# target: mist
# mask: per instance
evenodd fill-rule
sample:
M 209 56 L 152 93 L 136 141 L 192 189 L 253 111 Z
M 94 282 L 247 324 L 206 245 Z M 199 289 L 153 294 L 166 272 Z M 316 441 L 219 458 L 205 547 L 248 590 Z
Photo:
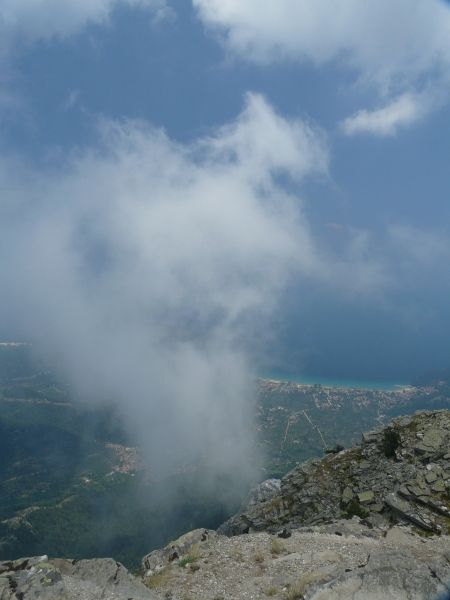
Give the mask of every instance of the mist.
M 37 169 L 10 156 L 1 160 L 0 184 L 2 188 L 0 242 L 3 257 L 0 274 L 3 284 L 0 307 L 7 326 L 32 344 L 70 385 L 75 398 L 92 404 L 113 403 L 118 409 L 154 475 L 201 463 L 207 481 L 224 475 L 239 483 L 248 479 L 258 462 L 250 423 L 254 399 L 255 356 L 281 292 L 294 273 L 307 275 L 319 269 L 319 261 L 299 197 L 291 196 L 280 181 L 293 180 L 298 186 L 306 176 L 326 171 L 328 157 L 325 137 L 308 123 L 281 118 L 261 96 L 249 94 L 237 119 L 189 145 L 176 144 L 163 132 L 139 121 L 98 121 L 98 146 L 78 149 L 67 156 L 49 159 L 45 168 Z
M 97 144 L 42 158 L 39 168 L 9 155 L 0 157 L 0 247 L 5 260 L 1 263 L 3 331 L 32 343 L 39 354 L 70 385 L 73 397 L 92 406 L 113 403 L 122 417 L 132 440 L 140 447 L 147 466 L 156 477 L 201 465 L 207 488 L 223 476 L 238 487 L 252 479 L 264 457 L 258 456 L 254 436 L 255 377 L 273 368 L 286 372 L 336 377 L 410 379 L 423 363 L 423 370 L 447 365 L 445 339 L 437 356 L 429 356 L 446 310 L 433 273 L 445 270 L 450 251 L 446 235 L 399 224 L 379 233 L 341 226 L 318 228 L 309 216 L 311 199 L 301 193 L 308 179 L 329 179 L 329 143 L 323 131 L 306 120 L 282 118 L 261 95 L 248 94 L 237 118 L 187 145 L 174 142 L 164 131 L 137 120 L 97 120 Z

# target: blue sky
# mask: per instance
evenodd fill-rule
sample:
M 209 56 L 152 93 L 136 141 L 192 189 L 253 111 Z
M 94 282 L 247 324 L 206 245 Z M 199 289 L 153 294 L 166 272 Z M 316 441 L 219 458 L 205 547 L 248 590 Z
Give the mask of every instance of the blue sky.
M 73 343 L 66 366 L 71 372 L 79 368 L 81 347 L 129 342 L 142 352 L 166 354 L 178 365 L 180 351 L 160 340 L 171 338 L 188 347 L 207 371 L 211 353 L 215 369 L 234 352 L 261 369 L 274 367 L 334 377 L 410 379 L 418 372 L 450 364 L 449 258 L 450 56 L 450 7 L 441 0 L 343 1 L 340 14 L 333 14 L 331 0 L 235 0 L 97 0 L 56 4 L 51 0 L 0 0 L 1 65 L 0 96 L 0 165 L 3 271 L 6 292 L 2 309 L 4 335 L 21 335 L 45 344 L 53 355 Z M 90 323 L 81 335 L 78 323 Z M 120 352 L 107 360 L 121 362 Z M 118 335 L 110 340 L 112 322 Z

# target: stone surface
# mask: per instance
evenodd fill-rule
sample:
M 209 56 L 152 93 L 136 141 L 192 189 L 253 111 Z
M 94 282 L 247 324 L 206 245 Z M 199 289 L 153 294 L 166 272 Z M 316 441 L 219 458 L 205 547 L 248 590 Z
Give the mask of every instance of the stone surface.
M 310 600 L 450 600 L 450 505 L 446 482 L 450 480 L 450 412 L 424 412 L 395 420 L 388 428 L 364 434 L 361 446 L 301 464 L 279 482 L 271 480 L 262 484 L 249 496 L 238 513 L 217 530 L 224 535 L 207 539 L 198 546 L 194 569 L 181 557 L 169 563 L 153 578 L 147 579 L 158 597 L 176 600 L 209 600 L 260 599 L 268 597 Z M 291 534 L 281 541 L 278 536 L 284 527 Z
M 366 492 L 362 492 L 358 493 L 358 499 L 361 504 L 368 503 L 370 503 L 374 501 L 375 495 L 373 491 L 364 491 Z
M 272 597 L 281 599 L 296 598 L 306 600 L 429 600 L 443 598 L 450 592 L 450 548 L 446 537 L 421 538 L 406 527 L 392 527 L 386 537 L 381 530 L 370 530 L 356 518 L 348 521 L 338 521 L 332 524 L 296 529 L 288 539 L 282 540 L 265 532 L 254 533 L 232 537 L 221 536 L 213 537 L 203 543 L 197 557 L 195 570 L 175 560 L 149 582 L 158 599 L 187 600 L 260 600 Z M 299 592 L 299 596 L 293 596 L 295 589 Z
M 217 536 L 215 531 L 204 529 L 197 529 L 183 535 L 175 541 L 171 542 L 163 548 L 156 550 L 145 556 L 142 560 L 142 569 L 147 577 L 152 575 L 162 570 L 171 563 L 176 561 L 184 556 L 188 555 L 193 549 L 198 547 L 205 542 Z
M 155 598 L 154 594 L 137 578 L 133 576 L 119 563 L 111 559 L 99 559 L 75 561 L 58 559 L 50 560 L 45 556 L 34 558 L 28 558 L 0 563 L 0 600 L 151 600 Z
M 364 434 L 361 445 L 324 458 L 311 460 L 298 466 L 281 480 L 279 492 L 255 502 L 248 503 L 242 510 L 219 528 L 219 533 L 230 535 L 266 530 L 274 531 L 285 525 L 292 528 L 356 516 L 363 518 L 368 525 L 386 529 L 396 523 L 410 523 L 424 532 L 446 534 L 450 533 L 450 463 L 448 449 L 450 445 L 450 411 L 418 412 L 411 417 L 395 419 L 389 427 Z
M 258 486 L 248 497 L 239 512 L 219 529 L 224 535 L 204 529 L 193 531 L 143 558 L 141 578 L 132 576 L 123 566 L 111 559 L 71 561 L 36 557 L 0 563 L 0 600 L 257 600 L 269 597 L 291 600 L 450 600 L 450 452 L 450 411 L 423 412 L 396 420 L 388 428 L 364 434 L 361 446 L 306 462 L 280 480 L 269 480 Z

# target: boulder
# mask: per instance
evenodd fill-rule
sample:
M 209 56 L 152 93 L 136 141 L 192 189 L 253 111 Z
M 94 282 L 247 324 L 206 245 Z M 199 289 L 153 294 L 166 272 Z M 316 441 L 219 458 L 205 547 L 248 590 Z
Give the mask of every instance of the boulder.
M 194 547 L 204 543 L 214 538 L 218 534 L 214 531 L 205 529 L 196 529 L 185 534 L 176 540 L 171 542 L 162 549 L 156 550 L 145 556 L 142 560 L 142 570 L 147 577 L 155 574 L 161 571 L 171 563 L 178 560 L 189 553 Z
M 12 561 L 0 562 L 0 600 L 69 600 L 125 600 L 129 599 L 138 600 L 155 600 L 155 595 L 147 589 L 141 580 L 130 574 L 124 566 L 112 559 L 74 560 L 59 559 L 49 560 L 47 556 L 43 556 Z

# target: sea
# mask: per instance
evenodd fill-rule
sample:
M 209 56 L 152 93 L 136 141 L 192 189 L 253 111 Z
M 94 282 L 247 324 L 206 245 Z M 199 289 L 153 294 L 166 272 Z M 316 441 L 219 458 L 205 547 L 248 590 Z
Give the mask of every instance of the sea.
M 298 375 L 276 372 L 270 372 L 260 376 L 263 379 L 269 379 L 289 382 L 307 385 L 320 385 L 326 387 L 349 389 L 379 390 L 392 391 L 398 390 L 410 386 L 408 382 L 392 381 L 384 381 L 380 380 L 376 381 L 345 379 L 326 378 L 314 376 Z

